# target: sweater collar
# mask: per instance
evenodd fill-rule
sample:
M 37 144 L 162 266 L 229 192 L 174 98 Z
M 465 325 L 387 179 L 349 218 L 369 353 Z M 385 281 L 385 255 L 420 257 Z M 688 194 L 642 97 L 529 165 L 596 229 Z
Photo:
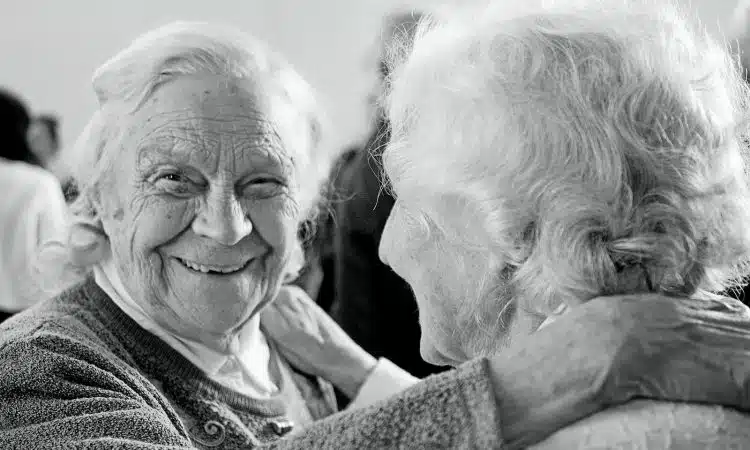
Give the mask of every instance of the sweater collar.
M 110 257 L 94 266 L 94 281 L 109 297 L 115 305 L 144 329 L 162 340 L 201 370 L 210 378 L 231 378 L 244 381 L 248 389 L 258 394 L 268 394 L 278 391 L 269 374 L 270 348 L 259 327 L 259 317 L 253 318 L 232 337 L 225 351 L 218 351 L 204 344 L 181 336 L 160 325 L 134 300 L 125 287 Z

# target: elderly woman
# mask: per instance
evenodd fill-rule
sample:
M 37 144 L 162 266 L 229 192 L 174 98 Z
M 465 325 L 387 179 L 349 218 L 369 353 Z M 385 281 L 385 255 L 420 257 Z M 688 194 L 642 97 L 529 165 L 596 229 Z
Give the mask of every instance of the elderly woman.
M 542 319 L 551 320 L 595 298 L 627 294 L 649 300 L 649 294 L 661 294 L 706 310 L 728 307 L 747 317 L 749 310 L 731 300 L 710 295 L 740 284 L 750 260 L 750 197 L 743 158 L 747 153 L 738 132 L 747 111 L 748 92 L 736 63 L 718 43 L 664 4 L 596 1 L 577 7 L 503 2 L 445 21 L 419 38 L 410 57 L 394 78 L 389 106 L 394 136 L 382 159 L 397 200 L 383 235 L 381 258 L 411 284 L 419 302 L 423 357 L 434 363 L 455 365 L 468 359 L 490 355 L 537 330 Z M 750 417 L 710 405 L 633 402 L 566 428 L 541 445 L 545 448 L 707 448 L 736 448 L 750 446 Z
M 425 25 L 411 53 L 392 78 L 388 116 L 393 125 L 393 138 L 383 155 L 384 169 L 397 200 L 382 237 L 380 257 L 411 285 L 418 302 L 422 330 L 421 353 L 429 363 L 456 366 L 468 360 L 495 355 L 526 341 L 533 343 L 556 325 L 572 331 L 585 320 L 580 311 L 602 301 L 615 309 L 631 302 L 640 303 L 644 317 L 658 314 L 657 298 L 710 315 L 719 310 L 731 311 L 742 322 L 750 315 L 747 306 L 712 294 L 740 284 L 750 258 L 750 204 L 741 131 L 749 97 L 736 63 L 720 45 L 666 6 L 595 1 L 583 8 L 503 2 Z M 562 428 L 537 447 L 555 449 L 610 448 L 750 448 L 750 417 L 720 406 L 727 398 L 718 393 L 703 404 L 635 400 Z M 522 447 L 542 440 L 545 433 L 531 434 L 512 443 Z M 570 368 L 549 364 L 547 372 L 528 372 L 526 376 L 545 377 Z M 729 342 L 719 353 L 750 355 L 747 348 L 731 350 Z M 675 378 L 671 383 L 689 385 L 694 379 L 688 373 Z M 675 358 L 667 363 L 679 368 L 684 362 Z M 664 333 L 664 342 L 676 338 Z
M 375 362 L 323 315 L 307 317 L 304 309 L 290 319 L 303 322 L 285 334 L 279 313 L 260 327 L 260 312 L 278 296 L 282 284 L 299 268 L 297 228 L 313 208 L 327 165 L 311 90 L 285 62 L 244 34 L 200 24 L 176 24 L 146 34 L 103 66 L 93 78 L 100 105 L 71 156 L 81 193 L 75 203 L 69 241 L 47 249 L 59 259 L 65 281 L 75 267 L 85 278 L 55 298 L 39 304 L 0 327 L 0 448 L 251 448 L 268 444 L 291 448 L 500 447 L 502 443 L 548 432 L 606 406 L 638 396 L 705 402 L 722 392 L 724 404 L 748 409 L 747 374 L 743 372 L 750 336 L 741 327 L 717 334 L 729 324 L 750 325 L 750 319 L 725 311 L 710 315 L 679 307 L 679 302 L 654 298 L 645 318 L 638 303 L 618 301 L 619 322 L 612 323 L 610 302 L 590 302 L 525 343 L 419 383 L 385 403 L 330 416 L 336 410 L 328 383 L 313 375 L 328 368 L 325 378 L 353 397 L 375 391 L 391 392 L 414 379 L 392 375 L 385 391 L 371 386 L 389 373 L 387 361 Z M 669 382 L 683 373 L 694 377 L 689 387 Z M 287 338 L 317 332 L 321 334 L 290 346 Z M 645 376 L 662 388 L 656 393 L 638 382 Z M 442 352 L 455 361 L 476 355 Z M 284 288 L 280 308 L 288 305 L 290 288 Z M 543 373 L 546 377 L 515 376 L 519 372 Z M 425 305 L 426 317 L 438 317 L 431 305 Z M 279 340 L 280 348 L 266 337 L 266 331 Z M 560 375 L 547 370 L 551 363 Z

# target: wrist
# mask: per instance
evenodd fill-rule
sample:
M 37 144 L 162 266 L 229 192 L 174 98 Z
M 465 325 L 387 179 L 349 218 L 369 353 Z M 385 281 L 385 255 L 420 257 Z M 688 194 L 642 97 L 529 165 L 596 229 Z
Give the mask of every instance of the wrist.
M 337 387 L 348 397 L 352 399 L 356 396 L 362 386 L 366 381 L 377 365 L 378 361 L 371 355 L 363 350 L 361 355 L 353 356 L 350 362 L 341 366 L 340 372 L 336 374 L 336 379 L 331 381 Z
M 592 375 L 583 371 L 577 374 L 571 371 L 572 367 L 561 363 L 557 358 L 541 358 L 523 350 L 515 351 L 510 349 L 489 360 L 490 375 L 498 408 L 499 427 L 504 440 L 509 443 L 523 447 L 539 442 L 561 428 L 601 409 L 596 387 L 597 383 Z

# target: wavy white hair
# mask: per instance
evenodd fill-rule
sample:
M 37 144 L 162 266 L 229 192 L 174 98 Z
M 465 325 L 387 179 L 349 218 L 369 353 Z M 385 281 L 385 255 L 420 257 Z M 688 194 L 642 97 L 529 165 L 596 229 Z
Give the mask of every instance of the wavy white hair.
M 43 251 L 65 254 L 63 260 L 73 260 L 85 272 L 91 260 L 83 256 L 95 241 L 98 218 L 94 205 L 101 181 L 107 175 L 118 152 L 132 150 L 120 147 L 120 140 L 127 131 L 120 125 L 121 119 L 138 110 L 161 85 L 181 76 L 203 74 L 217 75 L 249 80 L 279 94 L 293 113 L 292 133 L 285 134 L 292 142 L 285 142 L 286 149 L 291 152 L 295 165 L 298 194 L 296 198 L 303 217 L 308 218 L 316 213 L 322 185 L 333 157 L 325 149 L 322 130 L 324 120 L 311 87 L 282 57 L 251 36 L 229 27 L 196 22 L 175 22 L 144 34 L 100 67 L 93 76 L 93 85 L 99 106 L 75 144 L 60 156 L 78 185 L 80 195 L 72 205 L 72 240 L 47 246 Z M 48 257 L 44 261 L 61 259 Z
M 481 213 L 485 235 L 468 237 L 453 229 L 451 238 L 487 248 L 492 260 L 505 261 L 486 275 L 496 281 L 509 273 L 508 282 L 516 300 L 538 312 L 549 314 L 563 304 L 573 305 L 600 295 L 653 291 L 671 295 L 691 295 L 699 291 L 718 292 L 738 285 L 746 274 L 750 257 L 750 200 L 746 175 L 745 119 L 749 96 L 736 58 L 676 6 L 648 0 L 638 2 L 593 0 L 585 2 L 495 2 L 475 9 L 432 18 L 423 23 L 410 55 L 392 55 L 394 71 L 386 104 L 394 135 L 383 155 L 385 173 L 396 195 L 408 197 L 415 192 L 458 195 L 472 209 Z M 470 306 L 479 317 L 494 307 L 490 285 Z M 426 227 L 441 226 L 430 211 L 423 211 Z

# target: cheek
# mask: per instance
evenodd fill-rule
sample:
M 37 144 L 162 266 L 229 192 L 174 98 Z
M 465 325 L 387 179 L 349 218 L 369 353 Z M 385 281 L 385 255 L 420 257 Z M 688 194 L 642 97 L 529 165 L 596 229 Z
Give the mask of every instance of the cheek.
M 415 219 L 408 216 L 399 209 L 394 209 L 387 223 L 387 229 L 381 240 L 381 252 L 389 264 L 398 269 L 412 269 L 423 264 L 430 264 L 429 258 L 426 254 L 429 250 L 429 234 L 425 227 Z
M 298 213 L 291 200 L 282 198 L 277 198 L 252 202 L 246 207 L 256 232 L 273 250 L 277 254 L 285 255 L 291 251 L 292 245 L 295 241 L 297 236 L 297 230 L 299 219 Z
M 482 278 L 486 271 L 486 265 L 480 263 L 476 256 L 467 252 L 465 248 L 457 247 L 448 241 L 436 230 L 432 235 L 430 240 L 424 242 L 418 252 L 419 259 L 416 263 L 420 268 L 421 275 L 417 281 L 431 303 L 427 308 L 433 314 L 440 317 L 440 321 L 455 319 L 463 307 L 476 297 L 477 290 L 482 284 Z
M 116 246 L 120 252 L 124 248 L 128 248 L 131 255 L 141 258 L 156 248 L 169 242 L 182 232 L 189 225 L 195 209 L 195 200 L 164 200 L 157 197 L 150 197 L 130 202 L 130 208 L 122 213 L 123 219 L 119 221 L 121 232 Z

